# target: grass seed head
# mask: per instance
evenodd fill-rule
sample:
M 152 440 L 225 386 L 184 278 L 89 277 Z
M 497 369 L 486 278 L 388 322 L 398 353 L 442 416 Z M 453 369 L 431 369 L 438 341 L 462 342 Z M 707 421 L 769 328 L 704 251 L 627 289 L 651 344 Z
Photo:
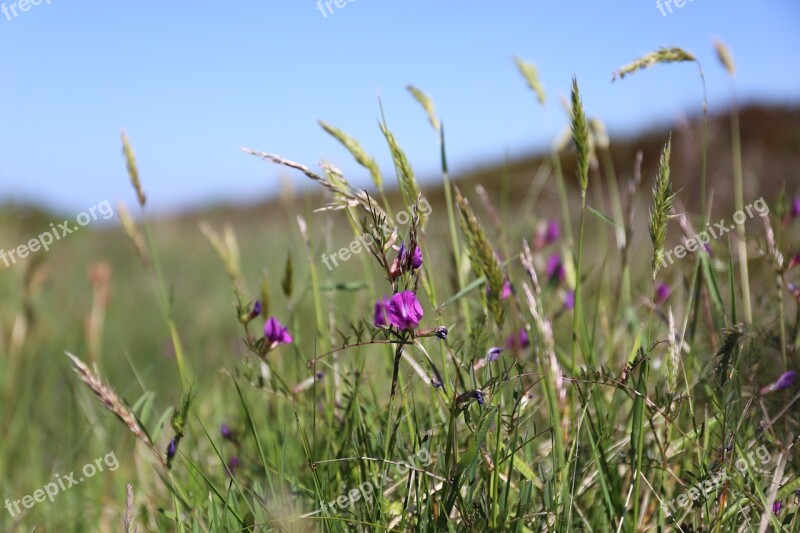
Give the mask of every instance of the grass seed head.
M 732 54 L 727 46 L 720 40 L 716 39 L 714 42 L 714 46 L 719 60 L 728 73 L 731 77 L 735 76 L 736 69 Z
M 678 47 L 664 47 L 645 55 L 635 60 L 631 63 L 621 68 L 612 74 L 612 81 L 618 78 L 624 78 L 625 76 L 650 67 L 657 64 L 663 64 L 676 62 L 697 61 L 696 57 L 692 54 Z
M 533 90 L 537 97 L 538 102 L 543 106 L 546 104 L 546 94 L 543 86 L 539 78 L 538 70 L 534 65 L 527 62 L 518 57 L 514 57 L 514 61 L 520 73 L 526 81 L 530 89 Z
M 670 176 L 671 136 L 662 150 L 653 188 L 653 194 L 649 220 L 649 231 L 654 250 L 652 263 L 653 281 L 665 257 L 664 246 L 666 240 L 667 224 L 673 204 L 674 198 Z
M 436 114 L 434 104 L 431 98 L 421 90 L 409 84 L 406 88 L 423 108 L 427 115 L 431 125 L 438 133 L 441 129 L 441 124 Z
M 574 76 L 573 78 L 571 100 L 571 128 L 573 140 L 577 151 L 577 174 L 581 190 L 584 196 L 588 187 L 588 178 L 590 155 L 590 141 L 589 128 L 580 95 L 577 80 Z

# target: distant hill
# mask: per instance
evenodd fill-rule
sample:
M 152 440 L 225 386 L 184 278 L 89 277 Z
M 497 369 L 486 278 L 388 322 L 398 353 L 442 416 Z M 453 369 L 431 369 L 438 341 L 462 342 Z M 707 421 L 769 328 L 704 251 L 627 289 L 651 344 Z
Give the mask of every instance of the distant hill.
M 764 195 L 773 199 L 785 182 L 788 193 L 800 193 L 800 105 L 768 105 L 754 104 L 743 107 L 740 111 L 742 154 L 747 197 Z M 646 181 L 653 175 L 659 152 L 670 133 L 673 139 L 672 174 L 676 190 L 684 191 L 681 195 L 687 207 L 699 211 L 699 195 L 686 194 L 697 189 L 700 183 L 703 129 L 702 115 L 667 126 L 658 126 L 634 135 L 611 138 L 611 155 L 620 180 L 630 178 L 636 151 L 641 150 L 644 156 L 643 175 Z M 733 206 L 731 119 L 729 112 L 710 115 L 708 125 L 708 189 L 714 191 L 715 208 Z M 516 158 L 504 163 L 490 163 L 452 178 L 465 190 L 471 190 L 478 182 L 489 188 L 508 172 L 511 198 L 528 190 L 532 178 L 543 165 L 550 165 L 550 154 L 540 152 Z M 246 205 L 219 204 L 185 212 L 171 217 L 177 221 L 192 222 L 200 218 L 233 221 L 274 216 L 284 220 L 282 210 L 278 209 L 279 199 L 274 197 Z M 42 225 L 64 217 L 34 205 L 20 205 L 7 202 L 0 204 L 0 226 L 15 226 Z M 561 153 L 561 162 L 568 185 L 575 187 L 575 159 L 570 142 Z M 429 180 L 422 179 L 429 201 L 436 202 L 444 200 L 441 187 L 429 185 L 440 183 L 435 175 Z M 310 205 L 317 206 L 323 203 L 323 194 L 311 189 Z M 390 200 L 399 202 L 397 189 L 387 191 Z

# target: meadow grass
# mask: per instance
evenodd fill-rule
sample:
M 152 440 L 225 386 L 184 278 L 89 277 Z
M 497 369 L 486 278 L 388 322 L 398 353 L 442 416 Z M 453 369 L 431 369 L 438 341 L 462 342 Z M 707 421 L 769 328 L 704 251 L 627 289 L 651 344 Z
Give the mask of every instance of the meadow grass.
M 700 148 L 700 213 L 681 210 L 690 193 L 673 186 L 677 135 L 660 138 L 661 156 L 644 167 L 641 155 L 629 161 L 614 160 L 604 126 L 583 106 L 578 79 L 572 80 L 567 143 L 558 141 L 536 174 L 512 178 L 510 171 L 474 189 L 450 180 L 444 122 L 421 89 L 408 87 L 432 127 L 431 148 L 441 155 L 442 186 L 420 184 L 386 113 L 378 127 L 393 159 L 398 188 L 389 188 L 375 158 L 340 127 L 319 122 L 371 176 L 374 190 L 358 190 L 333 164 L 312 167 L 252 148 L 246 153 L 302 174 L 324 193 L 285 197 L 257 216 L 251 210 L 209 212 L 203 221 L 149 217 L 146 176 L 139 176 L 131 141 L 123 134 L 124 159 L 142 216 L 118 209 L 124 226 L 84 231 L 48 253 L 0 272 L 0 432 L 0 483 L 4 500 L 14 501 L 112 451 L 120 468 L 99 474 L 25 510 L 0 512 L 1 531 L 540 531 L 798 531 L 797 400 L 793 381 L 800 336 L 797 242 L 800 216 L 783 193 L 764 192 L 771 212 L 666 266 L 664 251 L 692 235 L 680 231 L 733 215 L 706 203 L 707 135 Z M 619 70 L 619 78 L 662 64 L 697 60 L 685 50 L 669 48 L 646 55 Z M 732 112 L 735 208 L 747 204 L 737 110 Z M 541 107 L 549 101 L 533 64 L 514 60 Z M 319 257 L 349 246 L 353 256 L 329 271 Z M 25 227 L 4 231 L 4 242 L 24 242 Z M 423 199 L 433 199 L 429 214 L 419 208 Z M 414 213 L 404 224 L 394 217 L 404 211 Z M 732 74 L 730 51 L 719 54 Z

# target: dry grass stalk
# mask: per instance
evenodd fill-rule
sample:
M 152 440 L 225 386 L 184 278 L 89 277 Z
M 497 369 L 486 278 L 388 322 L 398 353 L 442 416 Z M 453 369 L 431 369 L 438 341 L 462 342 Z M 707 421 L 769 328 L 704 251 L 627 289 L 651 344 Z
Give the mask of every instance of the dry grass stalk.
M 74 371 L 79 377 L 92 391 L 105 407 L 110 411 L 143 443 L 151 450 L 158 459 L 160 464 L 166 469 L 166 464 L 158 451 L 154 446 L 150 438 L 140 425 L 136 417 L 118 396 L 115 391 L 105 384 L 96 373 L 91 370 L 82 360 L 69 352 L 65 352 L 72 362 Z

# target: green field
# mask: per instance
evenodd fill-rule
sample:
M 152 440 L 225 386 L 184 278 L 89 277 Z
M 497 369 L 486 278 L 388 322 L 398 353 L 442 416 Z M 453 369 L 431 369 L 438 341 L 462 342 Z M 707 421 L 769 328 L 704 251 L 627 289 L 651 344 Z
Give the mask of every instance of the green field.
M 368 192 L 354 189 L 334 167 L 310 168 L 311 191 L 244 206 L 220 206 L 174 216 L 150 216 L 146 202 L 131 201 L 132 225 L 125 231 L 118 217 L 90 224 L 18 262 L 0 266 L 0 484 L 6 508 L 0 514 L 0 531 L 121 531 L 184 531 L 668 531 L 800 531 L 797 393 L 792 378 L 800 352 L 800 199 L 800 111 L 797 107 L 753 106 L 702 115 L 702 101 L 690 122 L 611 141 L 583 107 L 577 79 L 571 95 L 571 132 L 549 152 L 485 167 L 464 176 L 447 176 L 446 140 L 426 96 L 418 91 L 420 132 L 434 128 L 430 150 L 442 154 L 442 175 L 417 177 L 389 126 L 374 135 L 385 138 L 396 167 L 379 169 L 355 141 L 336 128 L 326 128 L 347 148 L 330 159 L 354 156 L 374 182 Z M 10 204 L 0 208 L 0 239 L 8 251 L 77 216 Z M 413 292 L 425 315 L 396 298 L 376 327 L 375 302 L 408 291 Z M 133 188 L 147 194 L 148 176 L 139 174 L 131 151 L 125 153 Z M 653 53 L 654 69 L 680 69 L 666 62 L 692 60 L 674 51 Z M 686 243 L 690 237 L 725 226 L 705 247 Z M 288 329 L 291 343 L 276 330 L 263 328 L 271 316 Z M 520 68 L 530 87 L 538 87 L 534 72 Z M 631 66 L 633 76 L 646 76 L 645 62 Z M 328 270 L 322 256 L 338 255 L 338 265 Z M 416 243 L 423 257 L 421 266 L 412 259 Z M 527 114 L 539 112 L 535 91 Z M 744 223 L 730 228 L 738 211 Z

